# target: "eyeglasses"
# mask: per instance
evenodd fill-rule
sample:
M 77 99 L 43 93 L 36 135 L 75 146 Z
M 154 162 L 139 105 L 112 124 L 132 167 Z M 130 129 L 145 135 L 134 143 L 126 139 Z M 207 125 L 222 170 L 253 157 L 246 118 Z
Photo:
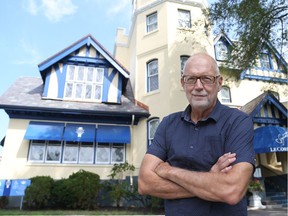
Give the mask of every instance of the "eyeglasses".
M 203 76 L 190 76 L 186 75 L 185 77 L 185 75 L 182 77 L 185 84 L 196 84 L 197 80 L 200 79 L 200 82 L 203 84 L 214 84 L 216 80 L 220 75 L 216 76 L 211 76 L 207 75 Z

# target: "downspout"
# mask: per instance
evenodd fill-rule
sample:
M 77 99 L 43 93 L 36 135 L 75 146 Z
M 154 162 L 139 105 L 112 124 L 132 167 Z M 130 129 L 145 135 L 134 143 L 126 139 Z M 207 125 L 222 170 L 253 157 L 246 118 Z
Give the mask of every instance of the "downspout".
M 133 175 L 131 171 L 130 173 L 130 187 L 132 191 L 133 188 Z M 130 130 L 132 130 L 135 120 L 135 116 L 134 113 L 131 117 L 131 123 Z M 131 141 L 130 140 L 131 144 L 130 142 L 131 150 L 131 163 L 133 166 L 133 146 Z

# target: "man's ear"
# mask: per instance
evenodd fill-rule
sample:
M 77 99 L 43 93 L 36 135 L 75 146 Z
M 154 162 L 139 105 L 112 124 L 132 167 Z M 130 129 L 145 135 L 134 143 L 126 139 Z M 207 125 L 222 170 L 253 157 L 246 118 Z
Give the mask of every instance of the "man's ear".
M 218 89 L 217 90 L 218 92 L 221 91 L 222 87 L 223 78 L 221 75 L 218 79 Z

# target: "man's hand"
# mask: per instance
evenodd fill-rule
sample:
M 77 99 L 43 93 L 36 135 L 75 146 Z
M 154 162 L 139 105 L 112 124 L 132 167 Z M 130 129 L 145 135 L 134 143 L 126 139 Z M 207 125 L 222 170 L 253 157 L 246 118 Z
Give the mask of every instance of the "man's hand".
M 236 154 L 234 153 L 230 153 L 230 152 L 221 156 L 217 161 L 212 167 L 210 170 L 210 172 L 215 172 L 213 173 L 220 172 L 227 172 L 232 169 L 232 166 L 230 164 L 234 162 L 236 159 Z

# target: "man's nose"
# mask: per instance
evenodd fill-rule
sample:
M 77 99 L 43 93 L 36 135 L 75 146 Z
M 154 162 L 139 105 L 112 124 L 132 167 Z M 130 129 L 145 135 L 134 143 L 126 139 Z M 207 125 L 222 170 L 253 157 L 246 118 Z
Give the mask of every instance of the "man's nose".
M 194 86 L 196 89 L 199 88 L 203 89 L 201 88 L 203 88 L 203 84 L 201 83 L 200 78 L 197 78 L 196 82 Z

